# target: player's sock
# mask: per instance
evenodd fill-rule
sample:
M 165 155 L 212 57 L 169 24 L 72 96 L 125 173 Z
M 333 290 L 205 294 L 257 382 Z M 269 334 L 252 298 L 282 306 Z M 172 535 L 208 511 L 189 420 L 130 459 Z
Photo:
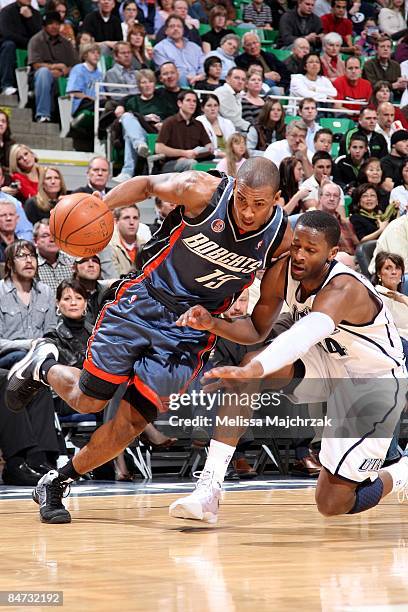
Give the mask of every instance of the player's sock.
M 351 514 L 359 513 L 369 509 L 377 505 L 381 499 L 383 491 L 383 481 L 378 477 L 372 482 L 359 484 L 355 491 L 356 496 L 354 506 L 348 513 Z
M 47 384 L 48 384 L 47 378 L 49 370 L 55 365 L 58 363 L 53 357 L 49 357 L 41 364 L 40 369 L 40 377 L 41 381 Z
M 388 472 L 391 476 L 393 481 L 393 485 L 392 492 L 396 492 L 400 491 L 407 485 L 408 479 L 408 456 L 403 455 L 399 461 L 383 469 Z
M 221 484 L 224 480 L 227 469 L 236 447 L 211 439 L 209 451 L 204 468 L 203 472 L 212 472 L 216 480 Z
M 72 460 L 69 460 L 67 464 L 65 464 L 62 468 L 58 469 L 58 479 L 60 482 L 69 483 L 80 478 L 82 476 L 74 468 Z

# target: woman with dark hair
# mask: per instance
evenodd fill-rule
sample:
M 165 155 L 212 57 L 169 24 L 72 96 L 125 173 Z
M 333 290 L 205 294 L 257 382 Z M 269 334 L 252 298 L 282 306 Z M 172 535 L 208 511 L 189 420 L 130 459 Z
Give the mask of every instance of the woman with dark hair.
M 390 83 L 387 81 L 377 81 L 373 86 L 373 92 L 371 97 L 369 101 L 369 108 L 372 108 L 376 110 L 379 104 L 385 102 L 392 102 L 391 96 L 393 92 L 392 91 Z M 395 121 L 400 121 L 404 129 L 408 129 L 408 120 L 404 114 L 399 107 L 394 106 L 395 114 Z
M 48 0 L 46 7 L 46 13 L 51 12 L 56 12 L 60 15 L 61 23 L 59 32 L 61 36 L 62 36 L 71 42 L 71 44 L 75 47 L 76 42 L 75 37 L 75 32 L 73 26 L 73 22 L 69 19 L 67 19 L 68 9 L 66 0 Z
M 283 208 L 286 214 L 291 215 L 296 215 L 304 211 L 303 198 L 310 194 L 310 189 L 301 189 L 300 186 L 304 176 L 303 166 L 301 161 L 292 156 L 283 159 L 279 167 L 281 199 L 279 203 Z
M 206 78 L 195 83 L 195 90 L 201 90 L 214 91 L 218 87 L 224 84 L 224 80 L 221 80 L 222 66 L 221 59 L 215 56 L 211 56 L 206 58 L 203 65 Z
M 59 197 L 66 194 L 66 188 L 64 179 L 60 170 L 55 167 L 46 167 L 40 179 L 38 193 L 37 195 L 28 199 L 25 204 L 24 209 L 28 219 L 33 225 L 42 219 L 50 217 L 50 212 L 55 206 L 58 201 Z
M 368 183 L 376 186 L 378 191 L 379 205 L 381 210 L 385 211 L 390 201 L 390 190 L 386 187 L 391 187 L 393 183 L 389 179 L 385 179 L 379 158 L 371 157 L 364 161 L 359 170 L 357 177 L 356 184 L 359 185 Z
M 350 221 L 360 242 L 361 243 L 373 240 L 377 240 L 389 222 L 390 217 L 386 218 L 381 212 L 379 205 L 378 189 L 374 184 L 366 183 L 355 188 L 352 195 L 352 213 L 350 217 Z
M 400 171 L 400 184 L 391 191 L 390 197 L 390 201 L 399 204 L 399 214 L 401 215 L 408 214 L 408 157 L 403 162 Z
M 131 46 L 133 56 L 132 61 L 132 69 L 139 70 L 145 68 L 154 69 L 154 65 L 152 59 L 152 50 L 146 49 L 145 41 L 146 31 L 143 25 L 136 23 L 128 28 L 127 41 Z
M 203 52 L 207 54 L 212 50 L 216 50 L 220 46 L 221 40 L 226 34 L 231 34 L 235 33 L 231 29 L 226 29 L 227 15 L 227 10 L 222 6 L 214 6 L 209 13 L 209 24 L 212 28 L 201 37 Z
M 255 125 L 250 127 L 248 132 L 247 143 L 249 151 L 253 154 L 257 151 L 265 151 L 268 146 L 274 142 L 285 138 L 286 125 L 285 124 L 285 112 L 282 103 L 278 100 L 267 98 L 263 107 L 260 110 Z
M 315 53 L 308 53 L 302 60 L 302 74 L 295 74 L 291 75 L 290 88 L 290 96 L 294 96 L 304 98 L 308 97 L 317 100 L 335 99 L 337 95 L 337 91 L 329 79 L 323 76 L 323 70 L 321 60 L 319 55 Z
M 9 118 L 6 112 L 0 109 L 0 164 L 5 172 L 8 172 L 9 168 L 9 158 L 11 146 L 15 143 L 11 136 L 11 132 L 10 127 Z
M 258 73 L 252 73 L 247 79 L 244 95 L 242 99 L 242 117 L 252 125 L 256 123 L 260 111 L 265 103 L 264 99 L 261 95 L 263 87 L 263 79 Z
M 196 118 L 202 123 L 209 137 L 214 148 L 214 155 L 218 158 L 225 157 L 225 149 L 228 138 L 235 133 L 235 128 L 233 124 L 230 120 L 223 117 L 219 114 L 219 101 L 216 95 L 211 93 L 209 94 L 203 94 L 201 101 L 201 110 L 204 113 Z

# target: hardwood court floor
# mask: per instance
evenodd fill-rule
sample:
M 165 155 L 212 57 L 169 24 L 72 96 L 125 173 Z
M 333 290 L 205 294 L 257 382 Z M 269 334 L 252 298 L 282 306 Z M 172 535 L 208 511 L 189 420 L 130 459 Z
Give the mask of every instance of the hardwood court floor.
M 216 527 L 167 518 L 167 507 L 179 494 L 127 494 L 89 496 L 70 496 L 68 504 L 74 523 L 66 525 L 45 525 L 38 522 L 37 507 L 28 499 L 4 499 L 0 495 L 1 551 L 0 590 L 63 590 L 65 611 L 98 611 L 225 612 L 304 611 L 370 611 L 408 610 L 408 505 L 399 504 L 392 496 L 373 511 L 352 517 L 324 519 L 315 510 L 312 487 L 288 488 L 281 482 L 278 489 L 230 491 L 225 494 L 219 522 Z M 35 608 L 21 607 L 13 609 L 30 610 Z

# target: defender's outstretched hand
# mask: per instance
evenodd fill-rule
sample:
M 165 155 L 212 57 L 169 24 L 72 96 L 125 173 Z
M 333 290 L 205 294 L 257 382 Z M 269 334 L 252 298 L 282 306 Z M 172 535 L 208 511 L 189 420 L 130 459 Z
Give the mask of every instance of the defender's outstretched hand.
M 176 322 L 176 326 L 188 326 L 194 329 L 204 331 L 202 330 L 210 331 L 214 326 L 214 320 L 211 314 L 202 306 L 199 305 L 192 307 L 188 310 L 182 315 L 179 318 Z
M 203 379 L 206 383 L 208 379 L 222 379 L 245 380 L 261 378 L 264 376 L 264 371 L 262 366 L 258 361 L 254 359 L 244 366 L 243 367 L 229 366 L 216 367 L 203 374 Z

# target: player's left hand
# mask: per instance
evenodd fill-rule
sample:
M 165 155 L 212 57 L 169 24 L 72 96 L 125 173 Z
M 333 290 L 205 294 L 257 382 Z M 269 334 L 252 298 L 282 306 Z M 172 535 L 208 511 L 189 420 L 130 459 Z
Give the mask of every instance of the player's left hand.
M 97 197 L 101 199 L 103 199 L 101 193 L 98 191 L 94 191 L 93 193 L 92 191 L 92 196 Z

